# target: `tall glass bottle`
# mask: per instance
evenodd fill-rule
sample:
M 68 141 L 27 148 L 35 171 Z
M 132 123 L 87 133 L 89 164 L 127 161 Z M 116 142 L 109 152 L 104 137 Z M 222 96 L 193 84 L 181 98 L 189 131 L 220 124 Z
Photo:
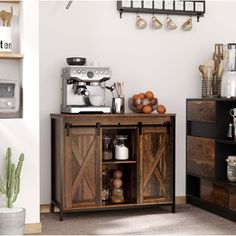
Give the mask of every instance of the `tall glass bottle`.
M 230 43 L 228 44 L 227 44 L 224 55 L 224 58 L 225 66 L 222 78 L 221 87 L 221 96 L 224 97 L 230 98 L 232 97 L 236 97 L 236 43 Z

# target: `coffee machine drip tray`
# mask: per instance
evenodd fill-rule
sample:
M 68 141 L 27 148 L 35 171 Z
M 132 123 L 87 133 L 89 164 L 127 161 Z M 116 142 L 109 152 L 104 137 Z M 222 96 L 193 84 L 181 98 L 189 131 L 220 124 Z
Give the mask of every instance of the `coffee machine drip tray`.
M 111 113 L 111 107 L 101 106 L 65 106 L 64 108 L 63 106 L 61 112 L 64 113 L 74 114 L 83 113 Z

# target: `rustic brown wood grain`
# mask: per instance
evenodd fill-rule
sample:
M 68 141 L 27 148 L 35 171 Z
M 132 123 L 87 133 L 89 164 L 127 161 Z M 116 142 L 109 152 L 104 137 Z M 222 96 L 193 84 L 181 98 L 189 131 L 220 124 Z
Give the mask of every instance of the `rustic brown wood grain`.
M 54 139 L 52 157 L 55 161 L 53 171 L 54 183 L 63 187 L 53 188 L 52 200 L 62 211 L 70 211 L 88 209 L 111 209 L 160 204 L 172 204 L 171 197 L 174 182 L 172 173 L 173 157 L 173 143 L 170 138 L 174 140 L 167 132 L 167 127 L 158 127 L 154 125 L 162 125 L 166 122 L 172 122 L 174 114 L 163 114 L 165 115 L 152 114 L 148 115 L 144 114 L 109 114 L 103 115 L 97 114 L 81 115 L 52 114 L 51 118 L 56 124 L 52 130 L 52 139 Z M 102 168 L 107 168 L 111 171 L 115 169 L 120 169 L 124 172 L 123 184 L 125 199 L 125 204 L 111 205 L 102 205 L 102 199 L 101 195 L 102 185 Z M 129 161 L 110 161 L 107 163 L 102 161 L 102 136 L 111 134 L 113 135 L 127 133 L 128 131 L 130 141 L 129 145 L 130 155 Z M 95 128 L 98 121 L 101 125 L 100 129 Z M 66 123 L 76 127 L 65 128 Z M 143 126 L 140 130 L 139 122 L 148 127 Z M 123 127 L 119 125 L 128 125 Z M 87 125 L 92 127 L 85 127 Z M 107 127 L 101 126 L 106 125 Z
M 215 204 L 219 206 L 228 208 L 228 202 L 229 204 L 228 200 L 229 194 L 228 196 L 228 191 L 227 187 L 222 185 L 218 185 L 214 184 L 214 195 L 213 199 Z
M 169 114 L 160 115 L 156 113 L 148 114 L 143 114 L 131 113 L 129 114 L 108 114 L 110 115 L 104 114 L 75 115 L 67 114 L 52 114 L 51 117 L 54 118 L 58 118 L 60 117 L 64 119 L 65 123 L 71 123 L 74 125 L 95 125 L 97 122 L 101 124 L 110 125 L 119 125 L 117 124 L 126 125 L 138 125 L 139 122 L 150 125 L 155 124 L 162 124 L 165 122 L 171 122 L 171 119 Z
M 236 211 L 236 188 L 234 187 L 230 187 L 229 190 L 229 208 L 232 210 Z
M 85 203 L 95 204 L 96 200 L 100 198 L 96 196 L 96 139 L 95 130 L 94 128 L 82 129 L 73 129 L 73 127 L 70 131 L 70 136 L 65 130 L 65 146 L 66 150 L 65 155 L 65 189 L 66 203 L 66 207 L 73 207 L 74 204 Z
M 213 182 L 207 181 L 203 179 L 201 179 L 200 186 L 200 198 L 206 201 L 213 202 L 213 197 L 214 193 Z
M 195 121 L 199 121 L 214 122 L 215 118 L 215 101 L 188 101 L 187 104 L 187 120 Z
M 166 150 L 166 146 L 168 142 L 167 133 L 167 129 L 164 127 L 144 127 L 143 130 L 142 150 L 143 160 L 143 169 L 142 167 L 143 175 L 143 201 L 146 202 L 151 200 L 149 199 L 158 199 L 162 198 L 165 199 L 166 194 L 167 190 L 166 181 L 166 157 L 165 153 L 167 149 Z
M 209 177 L 213 178 L 214 176 L 214 141 L 215 140 L 206 138 L 190 136 L 187 136 L 187 171 L 200 175 L 200 176 Z

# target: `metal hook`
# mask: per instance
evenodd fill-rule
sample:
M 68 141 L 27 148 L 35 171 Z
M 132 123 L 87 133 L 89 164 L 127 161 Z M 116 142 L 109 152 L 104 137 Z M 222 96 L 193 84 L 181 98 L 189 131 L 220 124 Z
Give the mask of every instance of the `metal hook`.
M 70 0 L 67 5 L 66 8 L 66 9 L 70 9 L 69 8 L 71 5 L 73 1 L 74 0 Z

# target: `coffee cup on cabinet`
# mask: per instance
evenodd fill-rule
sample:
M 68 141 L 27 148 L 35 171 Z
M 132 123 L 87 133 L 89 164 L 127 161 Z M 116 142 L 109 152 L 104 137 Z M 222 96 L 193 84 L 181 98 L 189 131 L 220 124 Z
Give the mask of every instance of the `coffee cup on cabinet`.
M 234 118 L 236 118 L 236 108 L 234 108 L 230 110 L 230 115 Z

